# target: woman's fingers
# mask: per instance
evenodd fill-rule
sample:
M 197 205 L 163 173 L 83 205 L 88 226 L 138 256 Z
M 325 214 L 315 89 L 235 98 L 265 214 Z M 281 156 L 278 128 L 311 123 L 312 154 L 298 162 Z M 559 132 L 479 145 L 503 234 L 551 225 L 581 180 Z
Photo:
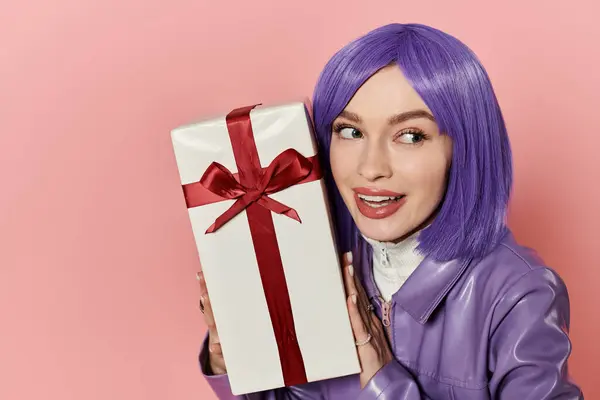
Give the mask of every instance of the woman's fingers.
M 207 296 L 207 288 L 205 283 L 204 276 L 202 271 L 199 272 L 198 271 L 196 276 L 200 286 L 200 296 Z
M 199 272 L 197 275 L 200 285 L 200 302 L 203 308 L 204 312 L 204 319 L 207 326 L 209 330 L 209 335 L 211 344 L 216 344 L 220 343 L 213 314 L 210 300 L 206 286 L 206 284 L 203 273 Z
M 222 351 L 220 343 L 213 343 L 209 345 L 209 352 L 216 356 L 222 356 Z
M 347 303 L 348 305 L 348 310 L 353 331 L 355 339 L 358 344 L 368 341 L 370 338 L 358 308 L 357 294 L 352 294 L 348 299 Z
M 348 265 L 352 264 L 353 261 L 353 257 L 352 252 L 347 252 L 343 255 L 343 259 L 342 261 L 343 267 L 347 267 Z
M 348 252 L 344 254 L 342 263 L 343 265 L 344 284 L 347 297 L 353 294 L 357 294 L 356 289 L 354 282 L 354 269 L 352 263 L 352 252 Z
M 210 367 L 213 373 L 218 375 L 226 373 L 226 368 L 221 346 L 215 322 L 210 300 L 207 289 L 203 273 L 199 271 L 197 278 L 200 284 L 200 300 L 204 315 L 204 319 L 209 331 L 208 350 L 210 354 Z
M 361 315 L 359 308 L 363 303 L 359 301 L 358 292 L 356 286 L 354 274 L 354 269 L 352 263 L 352 253 L 349 252 L 344 255 L 344 279 L 347 296 L 348 294 L 347 305 L 352 327 L 356 341 L 360 343 L 368 339 L 368 333 Z

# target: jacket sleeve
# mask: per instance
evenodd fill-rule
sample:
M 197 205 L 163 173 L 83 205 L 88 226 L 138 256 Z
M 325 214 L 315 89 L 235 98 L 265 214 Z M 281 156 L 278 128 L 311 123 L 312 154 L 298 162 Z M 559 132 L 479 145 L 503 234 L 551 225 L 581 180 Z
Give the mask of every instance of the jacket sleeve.
M 200 366 L 202 373 L 213 391 L 219 400 L 324 400 L 321 390 L 319 382 L 310 383 L 293 387 L 289 387 L 266 391 L 237 396 L 233 395 L 230 386 L 228 375 L 213 375 L 210 370 L 208 351 L 208 336 L 206 336 L 199 356 Z
M 502 297 L 494 309 L 492 321 L 493 329 L 490 333 L 489 354 L 489 368 L 492 373 L 489 385 L 492 398 L 503 399 L 541 400 L 546 399 L 583 399 L 583 395 L 579 387 L 570 380 L 568 370 L 568 358 L 571 352 L 571 343 L 568 335 L 570 320 L 570 306 L 566 286 L 555 272 L 547 268 L 538 268 L 530 271 L 520 278 Z

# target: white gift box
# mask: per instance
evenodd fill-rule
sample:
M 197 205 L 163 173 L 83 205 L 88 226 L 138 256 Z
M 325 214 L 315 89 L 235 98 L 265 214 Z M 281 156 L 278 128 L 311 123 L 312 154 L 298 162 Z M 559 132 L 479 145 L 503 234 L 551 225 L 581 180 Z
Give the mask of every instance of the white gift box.
M 292 369 L 303 370 L 307 382 L 316 381 L 359 373 L 360 367 L 347 310 L 339 256 L 336 249 L 323 180 L 319 179 L 293 185 L 267 196 L 295 210 L 301 221 L 270 211 L 279 253 L 269 251 L 266 259 L 280 257 L 282 270 L 280 275 L 287 287 L 286 295 L 292 310 L 286 309 L 293 318 L 293 333 L 288 324 L 281 335 L 296 334 L 289 344 L 300 350 L 302 366 L 292 362 Z M 280 352 L 274 328 L 279 322 L 273 321 L 267 301 L 274 291 L 263 285 L 256 252 L 255 243 L 263 228 L 258 225 L 252 233 L 246 208 L 213 232 L 207 234 L 207 229 L 235 203 L 233 198 L 196 206 L 188 204 L 189 215 L 213 310 L 233 394 L 238 395 L 286 386 L 281 357 L 287 357 L 292 353 Z M 177 128 L 171 132 L 173 147 L 182 185 L 198 187 L 200 179 L 214 161 L 233 173 L 239 172 L 235 157 L 244 157 L 245 152 L 234 154 L 228 122 L 225 116 Z M 266 168 L 284 151 L 291 148 L 310 160 L 317 153 L 311 123 L 304 104 L 300 102 L 268 107 L 259 106 L 249 111 L 249 118 L 261 168 Z M 297 377 L 290 380 L 297 384 Z

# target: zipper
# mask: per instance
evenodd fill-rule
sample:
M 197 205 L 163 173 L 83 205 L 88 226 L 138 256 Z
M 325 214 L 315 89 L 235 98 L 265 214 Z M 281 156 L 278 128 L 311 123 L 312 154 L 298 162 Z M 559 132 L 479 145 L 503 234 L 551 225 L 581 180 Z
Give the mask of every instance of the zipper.
M 392 333 L 391 328 L 392 323 L 391 318 L 392 301 L 387 302 L 379 295 L 379 299 L 382 311 L 382 323 L 384 327 L 388 337 L 388 339 L 392 347 L 392 352 L 394 346 Z
M 392 329 L 392 315 L 391 311 L 393 307 L 393 297 L 389 302 L 384 300 L 380 294 L 377 296 L 379 301 L 382 313 L 382 323 L 383 325 L 393 352 L 394 352 L 394 347 Z M 384 246 L 381 250 L 383 256 L 382 263 L 384 266 L 388 266 L 390 263 L 389 255 Z

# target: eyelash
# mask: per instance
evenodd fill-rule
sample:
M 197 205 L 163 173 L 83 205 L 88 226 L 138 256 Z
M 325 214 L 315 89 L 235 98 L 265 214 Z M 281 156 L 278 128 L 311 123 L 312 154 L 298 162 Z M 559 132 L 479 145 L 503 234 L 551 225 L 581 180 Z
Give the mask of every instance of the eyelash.
M 397 135 L 394 137 L 394 141 L 395 140 L 406 134 L 410 134 L 415 136 L 419 138 L 419 140 L 418 141 L 414 143 L 410 143 L 410 145 L 417 145 L 426 140 L 430 137 L 429 136 L 425 134 L 422 130 L 414 128 L 409 128 L 402 131 Z
M 342 130 L 347 128 L 356 130 L 356 131 L 360 132 L 360 130 L 359 130 L 354 127 L 350 125 L 341 123 L 336 123 L 338 124 L 334 124 L 333 127 L 332 127 L 335 134 L 342 139 L 347 140 L 351 140 L 349 139 L 345 139 L 340 136 Z
M 414 143 L 403 143 L 410 145 L 417 145 L 426 140 L 429 139 L 429 136 L 419 129 L 415 128 L 408 128 L 399 132 L 394 138 L 395 140 L 406 134 L 410 134 L 420 138 L 420 140 Z M 348 128 L 353 129 L 362 134 L 362 132 L 356 128 L 350 125 L 342 123 L 338 123 L 333 125 L 333 130 L 335 134 L 343 140 L 354 140 L 352 139 L 341 138 L 340 134 L 342 130 Z

